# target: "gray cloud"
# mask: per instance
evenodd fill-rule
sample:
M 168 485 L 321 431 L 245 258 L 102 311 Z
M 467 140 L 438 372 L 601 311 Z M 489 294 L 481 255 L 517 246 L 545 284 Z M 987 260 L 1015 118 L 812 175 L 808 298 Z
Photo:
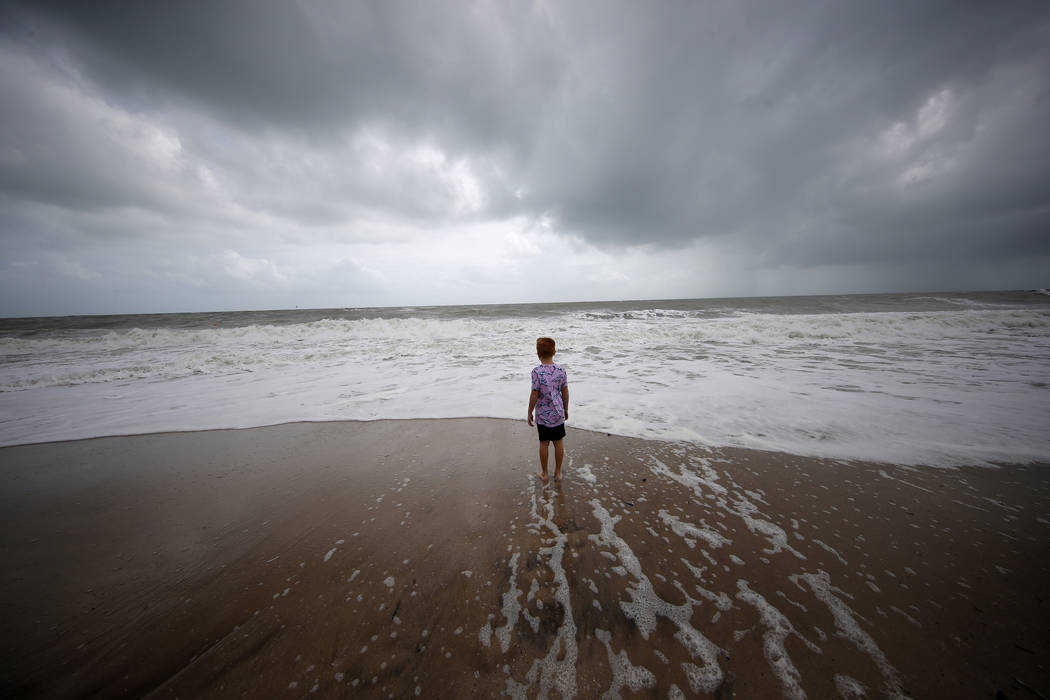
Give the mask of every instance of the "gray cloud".
M 398 243 L 413 235 L 491 221 L 529 231 L 537 226 L 604 250 L 685 250 L 705 240 L 755 270 L 839 266 L 846 289 L 858 265 L 884 271 L 887 287 L 925 278 L 900 272 L 922 262 L 945 269 L 924 277 L 965 289 L 971 279 L 1002 287 L 1034 284 L 1025 261 L 1050 259 L 1050 88 L 1050 10 L 1042 2 L 730 3 L 342 3 L 230 2 L 149 4 L 10 2 L 0 10 L 0 225 L 10 260 L 29 259 L 36 250 L 64 250 L 84 265 L 91 245 L 122 239 L 129 260 L 166 241 L 211 255 L 256 249 L 271 257 L 283 245 Z M 382 279 L 373 278 L 375 298 L 382 299 Z

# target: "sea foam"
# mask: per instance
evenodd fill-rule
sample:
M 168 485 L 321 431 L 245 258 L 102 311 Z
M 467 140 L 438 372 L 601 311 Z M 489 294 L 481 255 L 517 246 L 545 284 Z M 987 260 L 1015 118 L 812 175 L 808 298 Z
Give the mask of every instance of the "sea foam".
M 569 425 L 632 436 L 783 451 L 810 456 L 941 466 L 1050 459 L 1050 380 L 1050 309 L 1047 304 L 1012 307 L 990 303 L 979 296 L 899 299 L 906 311 L 842 311 L 874 305 L 860 297 L 834 301 L 835 312 L 793 313 L 816 302 L 778 300 L 778 313 L 759 313 L 768 303 L 670 302 L 666 307 L 583 304 L 538 308 L 523 306 L 466 318 L 462 309 L 376 312 L 377 316 L 234 326 L 48 330 L 46 323 L 30 332 L 0 334 L 0 445 L 155 431 L 246 427 L 304 420 L 468 417 L 520 418 L 522 389 L 534 364 L 533 338 L 546 334 L 558 339 L 557 361 L 567 368 L 571 395 Z

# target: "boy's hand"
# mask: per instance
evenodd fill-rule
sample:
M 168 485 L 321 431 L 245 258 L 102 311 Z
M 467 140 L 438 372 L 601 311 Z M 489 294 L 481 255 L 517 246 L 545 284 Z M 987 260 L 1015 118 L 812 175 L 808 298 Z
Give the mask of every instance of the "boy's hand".
M 529 426 L 532 427 L 534 426 L 532 413 L 530 412 L 527 417 L 527 421 Z

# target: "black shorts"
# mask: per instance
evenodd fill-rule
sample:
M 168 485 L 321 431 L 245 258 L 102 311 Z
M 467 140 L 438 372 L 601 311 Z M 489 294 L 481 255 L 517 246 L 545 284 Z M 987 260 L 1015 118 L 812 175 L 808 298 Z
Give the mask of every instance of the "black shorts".
M 558 441 L 564 438 L 566 434 L 564 423 L 557 426 L 551 427 L 546 426 L 536 423 L 540 442 L 554 441 Z

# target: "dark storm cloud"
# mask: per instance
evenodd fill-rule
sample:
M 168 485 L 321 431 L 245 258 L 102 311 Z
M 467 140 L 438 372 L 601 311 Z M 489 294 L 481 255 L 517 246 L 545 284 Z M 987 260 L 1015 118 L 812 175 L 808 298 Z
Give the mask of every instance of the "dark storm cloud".
M 784 10 L 780 17 L 763 12 L 718 17 L 699 7 L 670 26 L 648 27 L 646 17 L 631 18 L 636 31 L 620 32 L 624 82 L 604 117 L 597 108 L 575 124 L 593 123 L 594 135 L 584 136 L 597 163 L 547 173 L 543 199 L 552 203 L 564 221 L 597 237 L 628 241 L 640 235 L 663 241 L 726 233 L 748 236 L 758 249 L 818 262 L 823 256 L 874 256 L 918 235 L 926 242 L 921 251 L 927 254 L 953 242 L 953 231 L 1006 213 L 1041 215 L 1046 227 L 1047 133 L 1035 125 L 1050 118 L 1047 14 L 1036 7 L 915 3 L 868 3 Z M 921 131 L 918 114 L 931 99 L 943 94 L 947 114 L 939 131 L 918 135 L 894 157 L 881 158 L 883 136 L 899 122 L 906 132 Z M 1031 240 L 1026 224 L 984 231 L 1015 244 Z M 899 181 L 911 166 L 926 164 L 933 172 L 910 183 Z
M 600 246 L 683 247 L 698 239 L 724 242 L 757 266 L 879 265 L 920 260 L 1006 260 L 1050 256 L 1050 11 L 1044 2 L 626 3 L 275 2 L 18 3 L 2 9 L 4 55 L 0 181 L 8 221 L 32 219 L 56 237 L 61 229 L 40 207 L 76 212 L 133 210 L 164 223 L 155 227 L 123 218 L 110 227 L 131 236 L 191 223 L 204 237 L 224 224 L 250 238 L 245 212 L 289 223 L 280 236 L 297 241 L 312 226 L 344 226 L 354 237 L 382 236 L 350 225 L 375 216 L 426 224 L 524 216 Z M 463 191 L 466 172 L 480 192 Z
M 530 118 L 525 106 L 556 86 L 559 70 L 547 23 L 521 3 L 497 7 L 463 4 L 396 2 L 356 3 L 217 2 L 154 4 L 33 2 L 19 20 L 21 31 L 37 35 L 44 43 L 59 42 L 69 45 L 90 75 L 132 105 L 164 103 L 182 98 L 228 122 L 247 128 L 283 128 L 310 133 L 376 121 L 400 130 L 439 132 L 442 137 L 470 135 L 470 143 L 499 142 L 523 130 Z

